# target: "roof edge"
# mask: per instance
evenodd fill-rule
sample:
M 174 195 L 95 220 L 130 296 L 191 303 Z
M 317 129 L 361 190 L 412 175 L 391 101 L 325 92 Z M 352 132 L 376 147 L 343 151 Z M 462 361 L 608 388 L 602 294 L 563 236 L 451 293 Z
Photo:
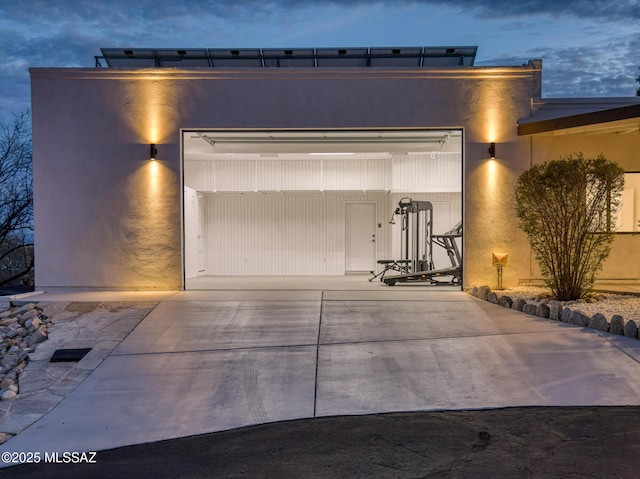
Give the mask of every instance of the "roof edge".
M 524 136 L 572 128 L 636 118 L 640 118 L 640 103 L 638 104 L 573 115 L 527 123 L 522 123 L 518 122 L 517 132 L 518 136 Z

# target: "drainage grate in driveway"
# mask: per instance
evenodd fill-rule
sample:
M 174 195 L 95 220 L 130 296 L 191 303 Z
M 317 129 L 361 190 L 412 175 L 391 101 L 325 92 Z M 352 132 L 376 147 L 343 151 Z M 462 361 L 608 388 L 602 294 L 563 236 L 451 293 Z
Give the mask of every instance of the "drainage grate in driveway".
M 49 362 L 76 362 L 81 360 L 92 348 L 79 348 L 77 349 L 59 349 L 54 352 Z

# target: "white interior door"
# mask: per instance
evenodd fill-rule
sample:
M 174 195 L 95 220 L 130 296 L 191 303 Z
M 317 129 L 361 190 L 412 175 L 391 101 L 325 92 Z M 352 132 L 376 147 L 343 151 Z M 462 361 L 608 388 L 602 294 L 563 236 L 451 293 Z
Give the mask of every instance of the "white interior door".
M 345 269 L 347 273 L 352 272 L 370 272 L 375 270 L 375 203 L 345 203 Z

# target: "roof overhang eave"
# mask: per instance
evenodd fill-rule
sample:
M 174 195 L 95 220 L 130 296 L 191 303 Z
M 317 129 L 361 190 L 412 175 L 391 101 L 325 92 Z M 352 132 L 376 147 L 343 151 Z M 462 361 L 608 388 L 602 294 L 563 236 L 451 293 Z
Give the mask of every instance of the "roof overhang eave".
M 640 104 L 634 105 L 556 118 L 538 121 L 518 121 L 517 132 L 518 136 L 524 136 L 545 134 L 549 135 L 590 132 L 595 133 L 629 132 L 640 131 Z

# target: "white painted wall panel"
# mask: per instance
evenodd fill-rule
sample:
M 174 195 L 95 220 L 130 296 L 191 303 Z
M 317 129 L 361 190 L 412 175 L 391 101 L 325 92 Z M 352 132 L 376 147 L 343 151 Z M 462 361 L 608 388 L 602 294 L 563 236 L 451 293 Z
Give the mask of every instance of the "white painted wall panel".
M 387 191 L 391 189 L 391 161 L 378 159 L 368 159 L 366 161 L 367 187 L 369 190 L 380 191 Z
M 434 207 L 434 234 L 442 233 L 453 227 L 461 218 L 462 199 L 459 193 L 430 194 L 426 193 L 400 194 L 260 194 L 247 193 L 243 194 L 205 194 L 206 209 L 205 232 L 207 256 L 206 275 L 343 275 L 345 271 L 345 202 L 373 202 L 376 206 L 376 260 L 400 258 L 400 222 L 390 226 L 389 220 L 400 199 L 409 195 L 412 199 L 431 201 Z M 447 267 L 449 262 L 445 252 L 436 246 L 434 258 L 437 267 Z
M 256 187 L 255 162 L 251 161 L 233 160 L 215 161 L 216 183 L 216 190 L 221 191 L 254 191 Z
M 193 188 L 184 187 L 184 202 L 185 242 L 185 277 L 189 278 L 197 276 L 198 268 L 198 203 L 197 193 Z
M 345 249 L 344 206 L 346 202 L 375 202 L 377 215 L 376 222 L 377 237 L 376 248 L 376 258 L 387 257 L 388 233 L 387 223 L 390 216 L 389 195 L 293 194 L 242 194 L 206 195 L 207 275 L 343 275 L 345 271 Z
M 188 161 L 185 170 L 185 184 L 201 186 L 203 191 L 221 191 L 225 194 L 205 194 L 204 249 L 207 253 L 205 275 L 341 275 L 345 273 L 345 202 L 374 202 L 376 206 L 376 259 L 401 258 L 399 224 L 392 226 L 388 222 L 399 200 L 406 195 L 417 200 L 428 200 L 434 204 L 434 233 L 446 232 L 461 219 L 461 193 L 433 192 L 451 189 L 460 191 L 461 159 L 459 153 L 437 153 L 422 155 L 399 155 L 392 160 L 376 159 L 320 159 L 288 160 L 263 158 L 255 160 Z M 437 249 L 434 257 L 437 266 L 447 267 L 449 259 Z M 391 194 L 366 192 L 371 190 L 384 191 L 404 186 L 408 192 L 395 192 Z
M 210 179 L 211 175 L 208 169 L 213 168 L 210 161 L 194 160 L 185 164 L 184 173 L 184 182 L 185 186 L 197 191 L 207 190 L 211 190 Z
M 321 160 L 290 160 L 285 162 L 282 167 L 283 190 L 290 191 L 301 191 L 310 190 L 321 191 Z
M 296 160 L 270 159 L 189 160 L 185 162 L 185 184 L 199 191 L 248 192 L 262 191 L 266 192 L 289 191 L 296 192 L 307 191 L 370 192 L 368 191 L 457 192 L 461 191 L 461 154 L 456 152 L 436 152 L 424 154 L 395 155 L 390 159 L 304 159 Z
M 397 155 L 392 158 L 392 191 L 439 192 L 461 192 L 461 179 L 462 169 L 461 153 L 451 152 L 437 152 L 435 153 L 404 155 Z
M 258 191 L 279 191 L 283 190 L 283 165 L 281 160 L 263 160 L 257 162 L 256 168 L 257 175 L 258 177 L 256 182 Z
M 331 160 L 323 162 L 323 190 L 340 190 L 363 191 L 366 187 L 367 180 L 366 175 L 366 169 L 365 160 Z

